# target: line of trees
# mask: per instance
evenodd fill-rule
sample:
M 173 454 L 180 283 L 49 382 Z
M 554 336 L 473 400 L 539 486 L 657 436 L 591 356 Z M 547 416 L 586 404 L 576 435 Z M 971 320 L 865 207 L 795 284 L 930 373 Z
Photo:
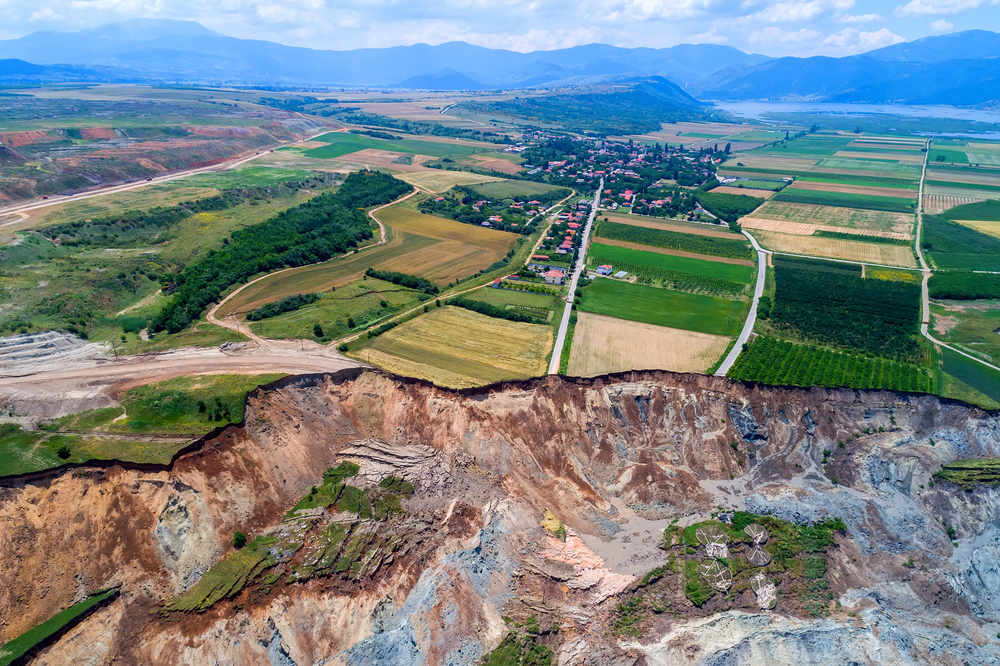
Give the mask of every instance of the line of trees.
M 365 275 L 408 288 L 420 291 L 430 295 L 434 295 L 438 294 L 440 290 L 427 279 L 412 275 L 399 272 L 377 270 L 370 267 L 366 270 Z
M 301 266 L 324 261 L 343 253 L 373 236 L 364 207 L 387 203 L 413 190 L 412 186 L 387 174 L 370 171 L 351 172 L 337 193 L 324 193 L 303 204 L 288 210 L 262 223 L 234 232 L 230 243 L 217 250 L 211 250 L 205 258 L 188 266 L 175 276 L 168 278 L 163 290 L 172 295 L 170 301 L 151 322 L 151 330 L 176 333 L 190 324 L 230 286 L 243 282 L 257 274 L 270 272 L 281 268 Z
M 538 317 L 529 315 L 515 310 L 509 310 L 489 303 L 463 298 L 454 298 L 448 300 L 445 304 L 459 307 L 491 317 L 503 319 L 514 322 L 539 324 L 543 324 L 546 322 Z
M 256 321 L 277 316 L 289 312 L 297 310 L 305 306 L 316 302 L 319 298 L 319 294 L 312 293 L 289 296 L 275 302 L 269 303 L 260 308 L 254 310 L 247 314 L 247 320 L 252 321 Z

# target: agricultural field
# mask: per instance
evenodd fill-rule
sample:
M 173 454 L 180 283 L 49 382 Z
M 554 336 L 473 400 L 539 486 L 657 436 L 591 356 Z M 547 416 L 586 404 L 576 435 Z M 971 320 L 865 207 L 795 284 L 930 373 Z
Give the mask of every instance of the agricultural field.
M 755 256 L 747 241 L 738 237 L 722 238 L 716 236 L 698 235 L 637 226 L 602 220 L 596 223 L 593 231 L 594 237 L 678 251 L 726 258 L 752 261 Z
M 920 321 L 920 286 L 915 284 L 862 278 L 859 266 L 817 261 L 776 258 L 774 262 L 775 297 L 767 322 L 775 331 L 794 335 L 806 340 L 868 355 L 918 363 L 921 353 L 916 338 Z
M 249 286 L 220 308 L 219 315 L 247 312 L 272 301 L 296 294 L 328 291 L 359 279 L 367 268 L 400 272 L 427 278 L 442 286 L 459 279 L 463 279 L 501 260 L 515 245 L 519 237 L 514 234 L 483 228 L 423 214 L 411 208 L 405 202 L 380 210 L 379 217 L 390 229 L 392 236 L 389 242 L 320 264 L 298 268 L 278 273 Z
M 676 291 L 604 278 L 598 278 L 580 291 L 576 299 L 578 310 L 622 319 L 722 336 L 733 336 L 743 324 L 747 304 L 741 301 Z
M 782 233 L 759 230 L 755 230 L 753 234 L 762 246 L 775 252 L 843 260 L 869 264 L 876 264 L 909 268 L 917 268 L 917 262 L 912 248 L 903 246 Z
M 553 323 L 553 315 L 562 311 L 563 303 L 560 296 L 532 293 L 512 289 L 487 287 L 474 291 L 469 297 L 474 300 L 535 316 Z M 561 294 L 565 289 L 557 288 Z
M 809 189 L 799 189 L 787 188 L 773 197 L 772 201 L 831 207 L 840 207 L 900 213 L 911 213 L 915 211 L 916 197 L 878 196 L 840 191 L 824 191 Z
M 772 385 L 808 387 L 812 386 L 885 389 L 912 392 L 935 393 L 934 372 L 917 365 L 833 350 L 813 345 L 788 342 L 765 336 L 757 336 L 746 351 L 740 355 L 727 376 L 736 381 L 754 381 Z
M 307 157 L 325 159 L 339 158 L 366 149 L 375 149 L 400 153 L 406 153 L 436 157 L 445 157 L 451 155 L 463 155 L 486 151 L 493 152 L 497 149 L 495 145 L 466 142 L 460 142 L 456 140 L 436 141 L 422 139 L 404 138 L 397 140 L 388 140 L 347 132 L 332 132 L 315 138 L 311 141 L 326 143 L 324 147 L 310 148 L 300 152 Z M 298 148 L 285 148 L 284 151 L 298 151 Z M 397 132 L 392 131 L 388 133 L 399 136 Z
M 551 326 L 511 322 L 455 307 L 434 308 L 427 314 L 405 323 L 375 338 L 364 346 L 352 350 L 348 355 L 398 374 L 425 379 L 438 385 L 453 388 L 464 388 L 486 385 L 506 380 L 519 380 L 544 375 L 554 339 Z
M 936 268 L 985 271 L 996 271 L 1000 265 L 1000 239 L 941 217 L 925 214 L 921 242 L 922 248 Z M 982 206 L 990 201 L 970 206 Z
M 934 337 L 963 351 L 1000 367 L 1000 335 L 996 332 L 1000 327 L 1000 300 L 962 301 L 931 302 L 932 330 Z
M 775 190 L 765 189 L 752 189 L 748 187 L 730 186 L 721 186 L 713 189 L 712 192 L 724 194 L 741 195 L 751 196 L 766 199 L 772 197 L 776 192 Z
M 770 200 L 748 216 L 748 218 L 784 221 L 820 227 L 837 227 L 867 231 L 876 231 L 905 234 L 912 238 L 915 217 L 911 214 L 841 207 L 833 208 L 828 206 L 783 202 Z
M 766 146 L 741 155 L 741 161 L 747 161 L 743 158 L 762 156 L 784 158 L 817 158 L 833 156 L 839 151 L 843 150 L 852 140 L 846 137 L 811 134 L 773 146 Z
M 496 181 L 501 179 L 462 171 L 452 171 L 433 169 L 427 169 L 419 171 L 402 173 L 399 178 L 421 189 L 436 193 L 444 192 L 456 185 L 474 185 Z
M 587 257 L 587 265 L 592 270 L 601 265 L 612 264 L 614 272 L 626 270 L 630 278 L 635 277 L 642 283 L 663 286 L 676 290 L 730 296 L 738 296 L 744 293 L 754 274 L 752 266 L 726 264 L 687 257 L 668 255 L 605 244 L 596 239 L 592 244 Z
M 726 350 L 731 338 L 724 335 L 715 335 L 631 321 L 580 311 L 574 334 L 567 375 L 585 377 L 632 370 L 659 369 L 677 372 L 704 372 L 717 363 Z
M 600 219 L 621 224 L 660 230 L 734 240 L 741 240 L 741 235 L 722 225 L 712 225 L 701 223 L 678 220 L 669 220 L 641 215 L 621 214 L 605 211 L 601 211 Z
M 1000 221 L 955 220 L 954 220 L 956 223 L 982 234 L 995 238 L 1000 239 Z
M 897 187 L 889 187 L 867 186 L 858 184 L 832 183 L 813 180 L 798 180 L 789 185 L 788 190 L 792 192 L 800 190 L 810 192 L 828 192 L 880 197 L 892 197 L 915 200 L 917 193 L 916 189 L 908 189 Z
M 369 327 L 415 306 L 431 297 L 418 291 L 370 277 L 364 278 L 322 294 L 316 302 L 280 315 L 254 321 L 248 324 L 252 330 L 261 336 L 280 339 L 315 339 L 321 343 L 345 336 L 357 330 Z
M 570 194 L 568 190 L 552 185 L 527 181 L 493 179 L 489 181 L 483 181 L 483 184 L 475 185 L 470 188 L 481 194 L 484 198 L 493 199 L 506 199 L 518 197 L 524 197 L 528 198 L 546 194 L 562 189 L 566 194 Z
M 1000 373 L 946 348 L 940 350 L 941 360 L 941 395 L 979 405 L 988 409 L 1000 410 Z

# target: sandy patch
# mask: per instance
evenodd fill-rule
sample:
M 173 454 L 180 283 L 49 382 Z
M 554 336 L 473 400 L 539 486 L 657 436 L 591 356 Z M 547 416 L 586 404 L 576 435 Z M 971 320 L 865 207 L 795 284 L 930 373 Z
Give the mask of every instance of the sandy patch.
M 716 362 L 726 350 L 730 340 L 726 337 L 623 320 L 598 314 L 579 312 L 567 374 L 586 377 L 631 370 L 659 369 L 680 372 L 704 372 Z
M 955 328 L 959 323 L 959 318 L 952 316 L 942 316 L 938 315 L 934 317 L 934 328 L 935 332 L 942 336 L 947 334 L 951 330 Z

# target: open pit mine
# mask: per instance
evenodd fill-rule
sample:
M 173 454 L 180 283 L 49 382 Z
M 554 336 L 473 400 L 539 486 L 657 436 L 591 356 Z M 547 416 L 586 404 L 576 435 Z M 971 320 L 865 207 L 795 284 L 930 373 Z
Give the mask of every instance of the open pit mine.
M 766 389 L 712 377 L 663 373 L 636 373 L 586 380 L 546 379 L 458 393 L 367 369 L 283 379 L 248 394 L 245 420 L 191 446 L 169 466 L 83 465 L 2 482 L 0 497 L 0 637 L 8 641 L 96 592 L 106 594 L 91 612 L 27 658 L 30 664 L 435 665 L 486 664 L 638 665 L 845 664 L 1000 664 L 1000 488 L 989 483 L 958 484 L 934 474 L 955 461 L 1000 456 L 1000 416 L 931 396 L 872 391 Z

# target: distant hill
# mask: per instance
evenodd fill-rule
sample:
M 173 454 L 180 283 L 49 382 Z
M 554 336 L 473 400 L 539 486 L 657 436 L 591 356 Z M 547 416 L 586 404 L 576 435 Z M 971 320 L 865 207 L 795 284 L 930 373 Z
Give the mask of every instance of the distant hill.
M 393 86 L 482 89 L 590 82 L 616 76 L 662 76 L 682 85 L 706 77 L 725 67 L 756 64 L 768 59 L 763 56 L 746 54 L 732 47 L 713 45 L 685 45 L 661 49 L 638 48 L 632 49 L 596 44 L 558 50 L 526 53 L 480 47 L 461 42 L 345 51 L 327 51 L 287 46 L 266 41 L 238 39 L 222 35 L 191 21 L 135 19 L 72 33 L 36 32 L 14 40 L 0 41 L 0 58 L 15 58 L 42 65 L 63 64 L 90 67 L 133 77 L 197 83 L 264 85 L 306 85 Z
M 688 89 L 702 99 L 723 100 L 768 99 L 808 99 L 813 101 L 969 105 L 980 105 L 1000 100 L 1000 34 L 978 30 L 927 38 L 883 48 L 859 56 L 843 57 L 781 58 L 754 65 L 727 68 L 691 85 Z
M 617 134 L 634 134 L 658 130 L 663 122 L 704 119 L 706 115 L 702 104 L 675 84 L 662 77 L 648 77 L 618 81 L 614 83 L 579 87 L 545 95 L 529 96 L 491 102 L 468 102 L 461 105 L 476 112 L 540 124 L 557 124 L 563 127 L 602 135 Z

